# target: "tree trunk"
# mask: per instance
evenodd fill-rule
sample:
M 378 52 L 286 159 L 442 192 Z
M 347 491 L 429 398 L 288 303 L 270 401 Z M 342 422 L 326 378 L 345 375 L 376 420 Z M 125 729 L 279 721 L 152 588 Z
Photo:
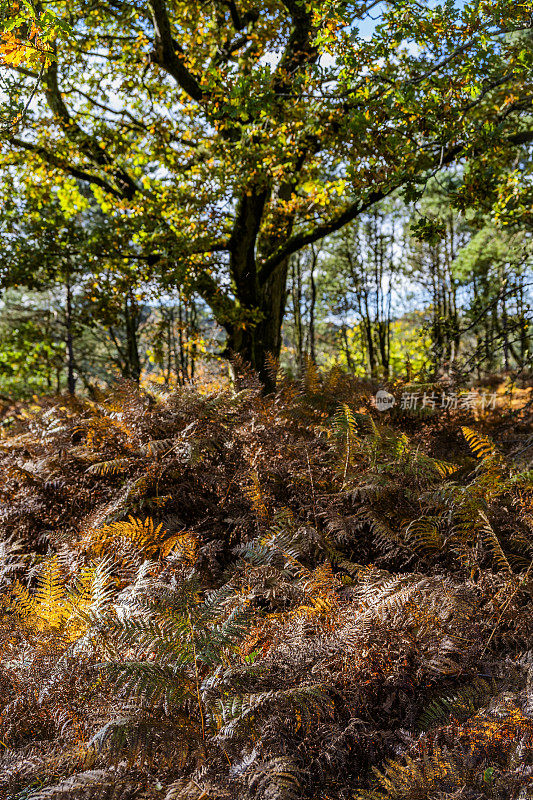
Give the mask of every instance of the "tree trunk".
M 303 336 L 302 313 L 302 288 L 301 273 L 300 254 L 291 259 L 292 279 L 292 297 L 296 344 L 296 350 L 297 372 L 301 376 L 303 369 Z
M 347 334 L 347 325 L 343 322 L 341 329 L 341 334 L 344 346 L 345 357 L 346 359 L 347 367 L 352 373 L 354 370 L 353 361 L 352 361 L 348 339 Z
M 72 292 L 71 288 L 70 277 L 67 277 L 66 284 L 66 338 L 67 360 L 67 387 L 70 395 L 75 395 L 76 379 L 74 369 L 73 334 L 72 305 Z
M 230 356 L 238 356 L 244 367 L 251 367 L 257 373 L 266 393 L 274 391 L 276 382 L 270 362 L 278 362 L 282 341 L 281 330 L 285 309 L 287 290 L 288 261 L 284 261 L 262 286 L 256 287 L 257 310 L 254 314 L 260 319 L 249 321 L 239 321 L 226 327 L 228 334 L 226 353 Z M 235 364 L 234 379 L 237 385 L 239 384 L 239 365 Z M 237 287 L 237 296 L 239 296 L 239 287 Z
M 127 377 L 131 377 L 137 384 L 140 381 L 141 369 L 137 338 L 138 316 L 137 304 L 131 288 L 126 297 L 124 306 L 125 318 L 127 358 L 127 365 L 128 373 Z
M 315 321 L 316 299 L 317 294 L 315 276 L 315 271 L 317 256 L 314 248 L 312 246 L 312 256 L 310 274 L 310 287 L 311 291 L 309 317 L 309 352 L 310 358 L 313 364 L 316 364 L 316 340 Z

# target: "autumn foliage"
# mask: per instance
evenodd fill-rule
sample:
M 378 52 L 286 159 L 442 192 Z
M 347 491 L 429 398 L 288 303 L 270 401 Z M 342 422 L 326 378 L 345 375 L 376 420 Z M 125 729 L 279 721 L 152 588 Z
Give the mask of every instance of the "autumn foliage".
M 301 385 L 280 379 L 275 397 L 265 398 L 251 376 L 239 394 L 226 389 L 208 395 L 191 388 L 156 398 L 128 385 L 91 401 L 54 399 L 12 409 L 3 422 L 0 460 L 2 513 L 0 763 L 2 797 L 11 798 L 295 798 L 382 800 L 453 798 L 524 798 L 530 790 L 533 720 L 531 643 L 533 494 L 528 463 L 515 444 L 531 428 L 527 410 L 510 417 L 497 410 L 474 420 L 469 412 L 381 415 L 371 405 L 373 385 L 309 367 Z

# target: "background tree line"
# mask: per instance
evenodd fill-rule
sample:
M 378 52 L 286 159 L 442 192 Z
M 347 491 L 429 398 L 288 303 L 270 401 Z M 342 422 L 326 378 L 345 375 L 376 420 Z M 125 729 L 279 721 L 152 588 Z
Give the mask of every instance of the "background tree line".
M 474 373 L 477 378 L 501 371 L 529 374 L 531 359 L 532 241 L 526 225 L 497 227 L 487 214 L 462 214 L 449 205 L 449 189 L 434 182 L 421 203 L 407 204 L 399 197 L 383 202 L 336 233 L 301 250 L 290 259 L 281 363 L 291 374 L 300 375 L 309 359 L 321 366 L 340 365 L 352 374 L 387 380 L 395 376 L 458 377 Z M 148 381 L 169 388 L 223 369 L 224 331 L 214 323 L 207 305 L 192 287 L 164 288 L 137 251 L 134 240 L 115 241 L 104 216 L 86 193 L 85 203 L 73 210 L 57 192 L 46 206 L 6 204 L 0 218 L 5 242 L 1 274 L 4 292 L 0 315 L 0 381 L 4 395 L 84 390 L 123 378 Z M 101 255 L 116 249 L 116 259 Z

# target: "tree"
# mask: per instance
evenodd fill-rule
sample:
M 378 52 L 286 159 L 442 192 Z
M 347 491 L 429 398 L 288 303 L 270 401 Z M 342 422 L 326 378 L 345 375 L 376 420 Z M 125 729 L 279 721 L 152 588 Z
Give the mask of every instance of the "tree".
M 115 374 L 138 382 L 141 374 L 141 356 L 139 352 L 138 331 L 150 311 L 142 301 L 147 288 L 139 286 L 136 264 L 120 257 L 120 269 L 116 269 L 116 258 L 106 254 L 113 246 L 123 250 L 120 242 L 112 241 L 105 217 L 91 199 L 81 196 L 74 182 L 41 195 L 41 203 L 30 191 L 25 197 L 20 191 L 15 199 L 9 197 L 9 188 L 2 184 L 4 201 L 0 215 L 0 225 L 4 246 L 0 275 L 0 288 L 5 291 L 6 304 L 2 314 L 3 348 L 11 352 L 10 342 L 14 336 L 21 354 L 25 352 L 22 332 L 27 331 L 27 352 L 44 353 L 44 342 L 49 340 L 54 350 L 54 369 L 57 373 L 56 388 L 60 391 L 63 372 L 69 393 L 74 395 L 78 376 L 85 382 L 101 372 L 97 362 L 104 360 Z M 26 321 L 23 327 L 16 329 L 17 313 Z M 55 321 L 51 326 L 44 324 L 49 317 Z M 88 364 L 88 354 L 93 364 Z
M 76 384 L 76 366 L 74 352 L 74 341 L 79 331 L 79 324 L 75 319 L 73 294 L 76 283 L 88 272 L 92 254 L 90 248 L 93 230 L 88 227 L 88 215 L 81 212 L 89 205 L 86 201 L 79 207 L 71 207 L 68 211 L 62 208 L 61 203 L 67 196 L 68 190 L 59 198 L 55 195 L 50 195 L 45 208 L 34 202 L 25 202 L 21 195 L 16 199 L 5 197 L 0 224 L 4 242 L 3 262 L 0 271 L 0 287 L 5 290 L 22 287 L 37 293 L 37 310 L 44 299 L 38 292 L 48 291 L 50 299 L 58 288 L 62 302 L 52 302 L 54 316 L 61 318 L 60 326 L 62 331 L 54 345 L 57 349 L 63 342 L 65 353 L 68 392 L 74 396 Z M 33 312 L 28 308 L 30 318 Z M 36 316 L 43 312 L 36 310 Z
M 118 231 L 130 230 L 148 265 L 157 262 L 164 285 L 185 286 L 199 293 L 227 333 L 227 349 L 255 367 L 267 387 L 271 384 L 266 355 L 279 355 L 290 255 L 346 225 L 401 186 L 409 197 L 420 194 L 429 176 L 457 161 L 485 157 L 507 165 L 518 145 L 530 141 L 532 39 L 515 33 L 530 28 L 530 5 L 511 0 L 471 1 L 459 8 L 448 2 L 439 7 L 410 0 L 379 4 L 377 24 L 371 14 L 376 5 L 335 0 L 214 0 L 199 7 L 181 0 L 150 0 L 145 4 L 111 0 L 94 5 L 75 0 L 70 3 L 26 3 L 7 12 L 4 28 L 4 71 L 14 73 L 12 83 L 35 95 L 18 121 L 18 129 L 4 135 L 2 166 L 61 182 L 65 173 L 87 183 Z

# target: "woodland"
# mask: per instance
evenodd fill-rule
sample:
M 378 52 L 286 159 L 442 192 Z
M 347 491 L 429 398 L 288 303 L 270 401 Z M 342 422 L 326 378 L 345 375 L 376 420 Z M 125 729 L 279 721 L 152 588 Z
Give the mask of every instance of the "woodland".
M 533 800 L 533 4 L 526 0 L 0 0 L 0 800 Z

